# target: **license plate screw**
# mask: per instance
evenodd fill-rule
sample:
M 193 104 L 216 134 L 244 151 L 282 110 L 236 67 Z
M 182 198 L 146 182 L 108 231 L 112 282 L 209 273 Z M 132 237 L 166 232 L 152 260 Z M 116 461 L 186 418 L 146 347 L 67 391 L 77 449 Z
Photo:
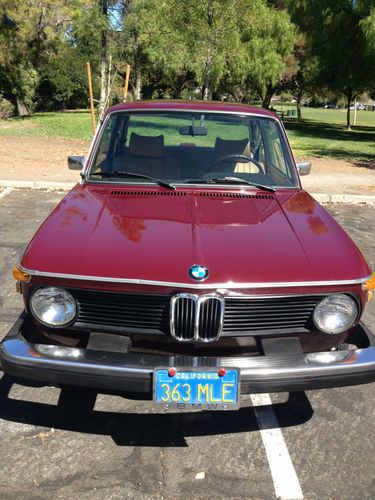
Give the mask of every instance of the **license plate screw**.
M 174 368 L 170 368 L 168 372 L 169 377 L 173 377 L 175 376 L 177 372 L 176 368 L 172 367 Z
M 226 369 L 224 368 L 219 368 L 218 373 L 219 376 L 222 377 L 226 374 Z

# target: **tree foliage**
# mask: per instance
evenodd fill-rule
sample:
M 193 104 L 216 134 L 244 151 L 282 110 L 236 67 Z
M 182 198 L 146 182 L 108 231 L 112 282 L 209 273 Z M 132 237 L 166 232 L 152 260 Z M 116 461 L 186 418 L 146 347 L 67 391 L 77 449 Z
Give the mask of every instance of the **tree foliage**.
M 276 90 L 280 90 L 290 77 L 290 69 L 292 57 L 293 43 L 295 35 L 295 29 L 290 20 L 289 15 L 286 10 L 280 10 L 264 1 L 250 1 L 245 15 L 241 20 L 241 26 L 243 33 L 243 39 L 247 52 L 248 59 L 247 68 L 247 75 L 250 86 L 254 88 L 262 101 L 263 107 L 268 107 L 271 99 Z
M 6 0 L 1 3 L 0 12 L 0 42 L 1 86 L 13 96 L 17 103 L 18 112 L 25 115 L 33 108 L 40 79 L 40 68 L 47 64 L 57 53 L 63 41 L 68 19 L 68 14 L 63 0 L 56 0 L 53 4 L 36 0 L 20 0 L 16 2 Z
M 310 45 L 312 55 L 316 57 L 319 62 L 319 70 L 317 74 L 317 81 L 322 84 L 326 84 L 331 89 L 344 95 L 347 101 L 347 127 L 350 128 L 350 107 L 353 100 L 365 91 L 372 89 L 375 79 L 375 72 L 373 62 L 375 54 L 373 45 L 374 35 L 372 30 L 374 13 L 373 0 L 342 0 L 338 2 L 334 0 L 289 0 L 289 8 L 292 14 L 292 18 L 305 34 Z
M 229 60 L 235 58 L 239 43 L 239 35 L 236 23 L 239 14 L 240 2 L 236 0 L 189 0 L 182 10 L 180 0 L 170 0 L 166 3 L 170 13 L 169 19 L 171 30 L 180 34 L 181 45 L 186 48 L 188 55 L 187 63 L 194 74 L 201 87 L 201 95 L 203 99 L 210 99 L 212 91 L 217 85 L 224 73 L 226 64 Z
M 303 96 L 320 88 L 335 95 L 345 95 L 349 107 L 348 120 L 350 124 L 350 103 L 364 91 L 375 91 L 375 71 L 373 63 L 375 52 L 375 0 L 240 0 L 102 0 L 3 0 L 0 4 L 0 93 L 16 105 L 19 114 L 25 114 L 36 109 L 56 109 L 87 106 L 87 80 L 84 63 L 91 62 L 95 98 L 100 101 L 101 110 L 108 102 L 108 86 L 116 89 L 116 99 L 121 99 L 126 63 L 131 65 L 130 89 L 133 98 L 176 97 L 230 99 L 240 101 L 258 98 L 264 107 L 269 107 L 273 94 L 285 91 L 294 93 L 300 114 Z

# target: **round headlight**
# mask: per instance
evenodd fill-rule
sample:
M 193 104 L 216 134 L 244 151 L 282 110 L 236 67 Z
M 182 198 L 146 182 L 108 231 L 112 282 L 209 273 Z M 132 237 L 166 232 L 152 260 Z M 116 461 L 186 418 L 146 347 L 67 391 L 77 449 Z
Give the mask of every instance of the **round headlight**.
M 313 321 L 318 329 L 325 333 L 334 334 L 342 333 L 350 328 L 354 323 L 357 317 L 358 313 L 357 305 L 354 299 L 347 295 L 341 294 L 334 294 L 323 299 L 315 308 L 313 314 Z
M 76 303 L 71 294 L 62 288 L 52 287 L 43 287 L 36 290 L 32 296 L 31 301 L 31 309 L 36 318 L 45 324 L 53 326 L 62 326 L 66 325 L 72 321 L 76 314 Z

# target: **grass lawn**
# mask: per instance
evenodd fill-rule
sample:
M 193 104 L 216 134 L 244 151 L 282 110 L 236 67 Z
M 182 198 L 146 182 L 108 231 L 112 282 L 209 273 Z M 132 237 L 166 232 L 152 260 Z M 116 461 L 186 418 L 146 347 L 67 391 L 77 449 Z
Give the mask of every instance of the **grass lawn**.
M 357 111 L 357 123 L 352 131 L 347 131 L 345 126 L 346 120 L 346 110 L 334 110 L 319 108 L 302 108 L 303 124 L 298 124 L 295 118 L 285 119 L 284 123 L 295 154 L 300 158 L 304 158 L 316 156 L 322 157 L 326 156 L 336 158 L 359 161 L 373 161 L 375 157 L 375 112 L 369 111 Z M 287 110 L 288 106 L 281 107 L 276 108 Z M 353 120 L 353 110 L 351 116 Z
M 25 137 L 31 136 L 34 137 L 59 137 L 71 139 L 90 140 L 92 136 L 91 116 L 89 112 L 51 112 L 49 113 L 37 113 L 29 117 L 19 118 L 14 118 L 7 121 L 0 121 L 0 136 Z
M 361 161 L 372 161 L 375 156 L 375 112 L 367 111 L 357 111 L 357 126 L 350 132 L 345 130 L 346 110 L 331 110 L 319 108 L 303 108 L 302 112 L 304 123 L 298 124 L 295 118 L 286 118 L 284 123 L 296 156 L 300 158 L 306 158 L 315 156 L 339 158 Z M 61 137 L 71 139 L 90 140 L 92 136 L 90 114 L 86 112 L 69 113 L 55 112 L 53 113 L 38 113 L 28 118 L 15 118 L 8 121 L 0 122 L 0 136 L 27 137 Z M 284 105 L 276 108 L 286 110 L 292 106 Z

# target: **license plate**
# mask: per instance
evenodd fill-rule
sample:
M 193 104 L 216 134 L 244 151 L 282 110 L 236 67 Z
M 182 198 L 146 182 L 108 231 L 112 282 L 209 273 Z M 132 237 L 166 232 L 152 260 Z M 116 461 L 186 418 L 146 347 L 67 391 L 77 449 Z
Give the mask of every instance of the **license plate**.
M 239 408 L 239 373 L 238 369 L 228 369 L 220 376 L 218 370 L 199 370 L 179 369 L 172 375 L 169 368 L 159 368 L 154 371 L 154 387 L 153 398 L 155 403 L 164 407 L 164 409 L 191 410 L 201 410 L 205 409 L 214 410 L 232 410 Z

